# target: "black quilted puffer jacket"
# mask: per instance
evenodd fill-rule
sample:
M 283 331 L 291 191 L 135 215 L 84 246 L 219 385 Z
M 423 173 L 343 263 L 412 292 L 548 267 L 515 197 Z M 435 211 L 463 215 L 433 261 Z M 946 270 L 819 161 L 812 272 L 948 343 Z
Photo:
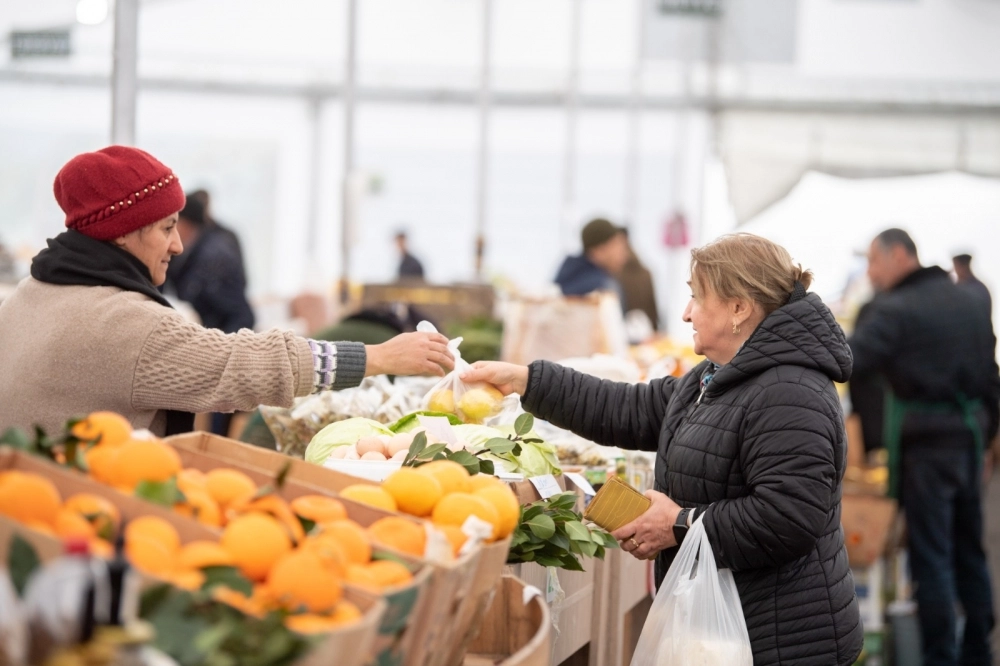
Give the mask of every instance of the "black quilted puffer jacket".
M 862 649 L 863 631 L 840 523 L 841 499 L 846 450 L 842 411 L 833 382 L 848 380 L 853 360 L 842 330 L 817 295 L 810 294 L 769 314 L 730 363 L 719 368 L 703 392 L 699 384 L 709 365 L 707 360 L 680 379 L 667 378 L 639 386 L 603 381 L 548 362 L 533 363 L 523 403 L 528 412 L 603 445 L 657 452 L 656 487 L 684 507 L 707 507 L 703 520 L 719 565 L 734 572 L 757 666 L 840 666 L 852 664 Z M 677 551 L 671 548 L 657 557 L 657 585 L 661 582 Z

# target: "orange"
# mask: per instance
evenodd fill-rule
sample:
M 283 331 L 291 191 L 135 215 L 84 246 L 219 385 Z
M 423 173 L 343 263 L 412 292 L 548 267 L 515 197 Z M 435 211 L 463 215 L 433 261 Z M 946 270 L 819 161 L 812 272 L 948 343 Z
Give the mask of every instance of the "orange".
M 119 528 L 121 519 L 119 510 L 113 503 L 101 496 L 90 493 L 78 493 L 65 500 L 63 508 L 73 511 L 81 515 L 92 524 L 97 535 L 104 539 L 111 540 Z
M 215 586 L 212 591 L 212 598 L 233 607 L 248 615 L 259 617 L 263 616 L 264 610 L 256 600 L 228 587 L 220 586 Z
M 211 497 L 225 510 L 232 503 L 238 500 L 247 500 L 256 493 L 257 487 L 251 478 L 242 472 L 232 469 L 220 468 L 209 471 L 205 476 L 205 487 Z
M 499 486 L 505 487 L 507 485 L 497 477 L 486 474 L 477 474 L 469 477 L 469 492 L 475 492 L 483 488 Z
M 467 535 L 458 527 L 451 525 L 440 525 L 435 528 L 444 533 L 452 547 L 453 553 L 457 558 L 462 547 L 467 540 Z
M 17 471 L 11 471 L 0 477 L 0 513 L 22 523 L 37 522 L 52 526 L 61 507 L 61 497 L 54 484 L 46 478 L 36 474 Z
M 295 610 L 302 607 L 311 612 L 323 612 L 332 610 L 342 596 L 343 590 L 340 578 L 323 564 L 318 555 L 310 551 L 298 550 L 285 555 L 274 565 L 267 578 L 267 584 L 276 601 L 288 610 Z
M 117 486 L 134 487 L 143 481 L 154 482 L 164 482 L 175 476 L 181 469 L 181 459 L 173 448 L 158 441 L 144 440 L 133 440 L 119 446 L 110 469 L 112 483 Z
M 470 491 L 470 477 L 465 467 L 458 463 L 450 460 L 436 460 L 416 468 L 418 472 L 432 476 L 439 482 L 445 495 L 457 492 L 462 492 L 466 493 Z
M 106 559 L 112 559 L 114 556 L 114 546 L 104 539 L 97 537 L 89 539 L 89 545 L 91 554 Z
M 424 557 L 426 545 L 426 533 L 423 527 L 407 519 L 399 517 L 386 517 L 375 522 L 368 528 L 368 532 L 374 542 L 397 551 L 419 557 Z
M 376 580 L 380 588 L 394 587 L 409 584 L 412 580 L 412 573 L 403 565 L 397 562 L 388 560 L 381 560 L 370 563 L 367 567 L 368 571 Z
M 71 538 L 76 537 L 88 540 L 96 536 L 94 527 L 81 515 L 69 509 L 61 508 L 57 514 L 54 524 L 54 530 L 57 535 L 62 538 Z
M 444 494 L 441 483 L 431 474 L 422 473 L 412 468 L 402 468 L 389 476 L 382 484 L 382 488 L 393 497 L 400 511 L 419 517 L 424 517 L 430 515 L 434 507 Z
M 134 538 L 146 538 L 160 543 L 171 555 L 175 555 L 180 548 L 180 538 L 176 529 L 162 517 L 148 515 L 135 518 L 127 523 L 125 529 L 125 538 L 126 544 Z
M 334 621 L 341 626 L 355 622 L 362 618 L 362 613 L 356 605 L 350 602 L 342 600 L 337 606 L 332 616 Z
M 327 633 L 336 629 L 342 624 L 332 615 L 322 615 L 310 613 L 291 615 L 285 619 L 285 626 L 290 630 L 303 635 L 311 635 Z
M 378 508 L 387 511 L 393 512 L 397 511 L 397 505 L 394 497 L 380 487 L 376 486 L 357 484 L 343 489 L 339 494 L 344 498 Z
M 218 505 L 207 492 L 203 490 L 191 489 L 185 493 L 186 501 L 174 506 L 175 513 L 194 518 L 203 524 L 212 527 L 222 527 L 222 515 Z
M 194 591 L 199 590 L 205 582 L 205 576 L 200 570 L 181 569 L 163 576 L 175 586 L 185 590 Z
M 142 571 L 147 573 L 161 576 L 170 573 L 175 568 L 176 551 L 172 552 L 159 540 L 143 535 L 127 537 L 125 548 L 126 555 L 133 566 Z
M 268 494 L 255 499 L 247 497 L 236 500 L 230 505 L 227 511 L 227 515 L 230 520 L 235 516 L 253 512 L 265 513 L 271 515 L 284 525 L 292 540 L 293 544 L 298 544 L 304 539 L 305 533 L 301 523 L 291 510 L 287 502 L 279 496 L 272 494 Z
M 338 575 L 343 576 L 350 563 L 346 550 L 332 535 L 326 534 L 306 537 L 300 548 L 313 553 L 318 556 L 326 568 L 330 569 Z
M 132 432 L 131 424 L 122 416 L 114 412 L 101 411 L 92 413 L 72 427 L 71 432 L 75 437 L 85 441 L 97 440 L 97 444 L 109 446 L 119 446 L 130 439 Z
M 215 566 L 230 566 L 234 565 L 234 560 L 228 551 L 216 542 L 204 540 L 190 542 L 181 548 L 178 555 L 178 564 L 181 568 L 195 570 Z
M 236 566 L 252 581 L 263 581 L 272 567 L 283 555 L 292 550 L 292 543 L 285 528 L 278 520 L 266 514 L 253 512 L 237 517 L 230 522 L 223 532 L 220 543 L 231 555 Z
M 114 474 L 113 469 L 114 461 L 117 455 L 120 445 L 115 447 L 107 446 L 96 446 L 88 449 L 84 455 L 85 462 L 90 475 L 95 479 L 103 483 L 113 485 Z
M 290 505 L 292 511 L 301 518 L 317 523 L 343 519 L 347 518 L 347 513 L 342 503 L 335 499 L 320 495 L 304 495 L 293 500 Z
M 206 475 L 200 470 L 193 468 L 185 468 L 180 471 L 177 476 L 177 484 L 179 489 L 186 494 L 188 492 L 194 490 L 207 491 L 206 487 L 207 483 Z
M 361 565 L 370 563 L 372 553 L 370 536 L 362 527 L 352 520 L 340 520 L 320 525 L 320 536 L 333 538 L 343 550 L 347 557 L 349 563 Z
M 520 504 L 510 487 L 502 486 L 483 488 L 472 494 L 489 502 L 497 511 L 499 518 L 499 522 L 495 536 L 498 540 L 504 538 L 513 532 L 518 526 L 520 519 Z
M 345 582 L 359 587 L 378 592 L 380 589 L 380 584 L 374 573 L 370 572 L 367 565 L 361 565 L 353 564 L 348 567 L 344 578 Z
M 431 520 L 437 525 L 452 525 L 461 528 L 469 516 L 474 516 L 494 526 L 493 536 L 495 539 L 500 523 L 499 513 L 491 504 L 481 497 L 472 494 L 462 493 L 454 493 L 444 497 L 435 508 Z

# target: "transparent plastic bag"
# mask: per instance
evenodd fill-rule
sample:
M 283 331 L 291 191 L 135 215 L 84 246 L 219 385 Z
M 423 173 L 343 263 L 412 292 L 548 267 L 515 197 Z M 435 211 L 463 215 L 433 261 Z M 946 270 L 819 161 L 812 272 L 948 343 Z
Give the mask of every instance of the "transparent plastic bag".
M 453 414 L 459 417 L 463 422 L 471 424 L 482 424 L 487 420 L 499 414 L 503 408 L 503 395 L 495 388 L 485 383 L 467 384 L 460 379 L 461 375 L 471 368 L 470 364 L 463 360 L 459 348 L 464 338 L 458 337 L 449 342 L 448 347 L 455 360 L 454 369 L 438 382 L 426 395 L 423 402 L 423 409 L 430 411 Z M 424 321 L 416 326 L 419 332 L 437 332 L 436 328 L 428 322 Z
M 753 656 L 740 600 L 731 570 L 717 568 L 713 552 L 701 519 L 692 526 L 656 595 L 638 642 L 631 666 L 753 666 Z

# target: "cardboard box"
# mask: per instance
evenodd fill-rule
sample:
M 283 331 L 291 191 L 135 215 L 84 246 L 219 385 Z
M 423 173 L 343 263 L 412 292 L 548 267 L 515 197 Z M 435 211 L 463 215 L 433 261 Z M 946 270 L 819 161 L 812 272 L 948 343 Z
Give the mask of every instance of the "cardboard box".
M 482 631 L 469 646 L 469 654 L 463 659 L 466 666 L 492 666 L 499 663 L 523 666 L 546 666 L 550 664 L 551 644 L 551 620 L 547 606 L 538 594 L 525 601 L 526 584 L 513 576 L 504 576 L 496 585 L 491 596 L 493 602 L 482 619 Z
M 890 531 L 897 514 L 897 501 L 888 498 L 869 495 L 851 495 L 845 494 L 842 499 L 841 518 L 849 561 L 852 567 L 869 567 L 885 553 Z
M 73 494 L 84 492 L 104 497 L 116 505 L 125 521 L 144 515 L 157 515 L 167 520 L 177 529 L 183 543 L 202 539 L 215 540 L 219 537 L 215 531 L 162 507 L 125 494 L 96 482 L 83 475 L 38 458 L 0 446 L 0 471 L 16 470 L 38 474 L 52 481 L 64 499 Z M 371 593 L 349 586 L 345 591 L 345 598 L 354 603 L 365 613 L 360 622 L 329 634 L 327 638 L 309 654 L 295 662 L 293 666 L 322 666 L 330 662 L 331 656 L 336 655 L 337 663 L 352 666 L 363 666 L 368 663 L 379 626 L 386 608 L 386 602 Z M 65 549 L 60 539 L 32 530 L 4 516 L 0 516 L 0 551 L 5 561 L 13 535 L 18 534 L 32 545 L 43 563 L 62 554 Z M 140 574 L 140 580 L 145 587 L 157 583 L 155 579 Z
M 459 612 L 474 588 L 486 585 L 491 589 L 501 575 L 498 569 L 493 578 L 478 581 L 479 561 L 484 552 L 502 551 L 504 560 L 509 549 L 509 539 L 499 544 L 492 544 L 450 563 L 426 563 L 431 569 L 425 593 L 411 614 L 411 630 L 404 649 L 394 649 L 394 654 L 403 654 L 406 666 L 434 666 L 445 663 L 452 650 L 452 641 L 462 622 Z M 195 467 L 204 471 L 223 466 L 241 470 L 259 484 L 271 481 L 286 465 L 291 465 L 281 493 L 288 500 L 302 495 L 315 493 L 336 496 L 338 490 L 360 483 L 379 485 L 274 452 L 206 433 L 189 433 L 164 440 L 177 450 L 185 467 Z M 398 515 L 419 523 L 423 521 L 403 514 L 394 514 L 338 497 L 344 504 L 350 518 L 365 527 L 387 515 Z M 393 616 L 391 607 L 386 615 Z

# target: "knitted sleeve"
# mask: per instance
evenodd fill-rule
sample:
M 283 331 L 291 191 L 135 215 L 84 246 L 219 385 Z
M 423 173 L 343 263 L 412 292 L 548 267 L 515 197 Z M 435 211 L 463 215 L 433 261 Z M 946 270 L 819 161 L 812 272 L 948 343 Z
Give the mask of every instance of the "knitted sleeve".
M 132 402 L 135 409 L 168 409 L 192 412 L 249 411 L 262 404 L 290 408 L 294 398 L 327 388 L 337 389 L 357 385 L 364 376 L 365 360 L 364 346 L 358 343 L 326 343 L 330 347 L 320 348 L 316 343 L 283 331 L 256 333 L 246 330 L 231 334 L 203 327 L 172 314 L 162 318 L 142 345 L 133 378 Z

